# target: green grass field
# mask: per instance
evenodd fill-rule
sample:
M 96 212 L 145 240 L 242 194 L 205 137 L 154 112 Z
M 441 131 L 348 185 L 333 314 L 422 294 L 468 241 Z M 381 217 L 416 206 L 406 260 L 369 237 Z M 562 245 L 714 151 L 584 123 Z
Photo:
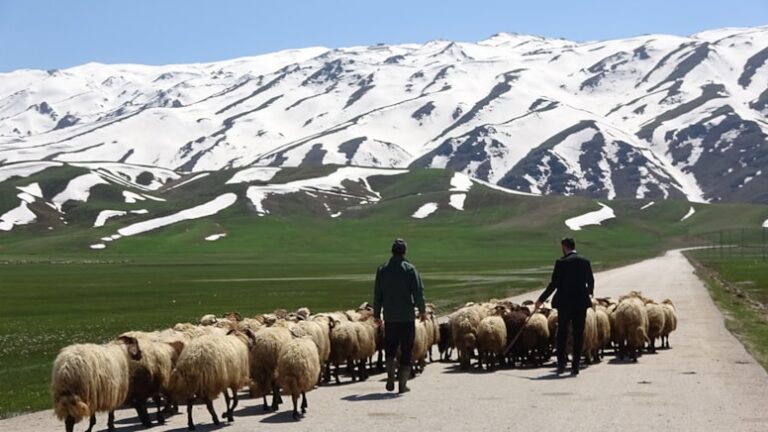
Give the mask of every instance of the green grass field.
M 69 224 L 65 226 L 52 216 L 45 223 L 23 227 L 0 235 L 0 404 L 0 418 L 51 406 L 48 391 L 51 363 L 60 348 L 73 342 L 105 342 L 124 331 L 164 328 L 182 321 L 195 321 L 204 314 L 237 311 L 247 316 L 280 308 L 294 309 L 305 305 L 315 311 L 347 309 L 371 300 L 373 275 L 376 267 L 387 259 L 390 242 L 397 236 L 409 241 L 409 257 L 423 274 L 427 299 L 445 313 L 464 301 L 503 297 L 543 287 L 559 251 L 559 239 L 568 232 L 563 220 L 599 208 L 593 200 L 573 197 L 531 197 L 511 195 L 475 185 L 466 200 L 466 212 L 442 210 L 422 221 L 409 217 L 424 202 L 448 203 L 450 173 L 439 170 L 416 170 L 404 176 L 371 178 L 370 183 L 383 199 L 375 205 L 347 209 L 340 219 L 331 219 L 321 203 L 300 194 L 282 196 L 270 204 L 271 215 L 257 218 L 245 200 L 212 217 L 180 223 L 143 235 L 120 239 L 101 251 L 90 250 L 88 246 L 138 218 L 132 216 L 92 229 L 93 218 L 103 208 L 128 209 L 117 190 L 97 186 L 90 201 L 67 209 Z M 667 249 L 696 244 L 696 235 L 725 225 L 735 228 L 754 225 L 768 217 L 767 206 L 733 205 L 701 206 L 694 217 L 680 223 L 690 203 L 667 201 L 639 211 L 647 201 L 611 201 L 617 218 L 575 233 L 579 250 L 590 258 L 598 271 L 658 255 Z M 181 187 L 163 195 L 167 203 L 145 202 L 155 215 L 187 208 L 228 190 L 243 195 L 245 189 L 220 185 L 229 177 L 215 174 L 193 187 Z M 66 174 L 47 170 L 39 176 L 43 189 L 57 190 L 55 179 Z M 285 181 L 314 173 L 288 171 L 281 174 Z M 224 232 L 228 236 L 215 242 L 203 241 L 204 236 Z M 12 199 L 0 199 L 0 204 L 9 207 L 18 204 Z M 332 207 L 342 203 L 328 201 Z
M 712 252 L 708 254 L 700 251 L 688 254 L 696 265 L 700 276 L 706 281 L 713 299 L 726 318 L 726 326 L 745 346 L 752 355 L 768 370 L 768 262 L 763 261 L 761 254 L 741 256 L 740 250 L 730 251 L 731 258 L 727 258 L 728 252 L 722 260 L 719 253 Z

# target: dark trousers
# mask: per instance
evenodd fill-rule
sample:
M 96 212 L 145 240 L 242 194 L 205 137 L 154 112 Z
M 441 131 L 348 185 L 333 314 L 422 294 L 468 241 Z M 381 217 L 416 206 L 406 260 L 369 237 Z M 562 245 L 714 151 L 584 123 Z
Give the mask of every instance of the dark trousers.
M 403 322 L 391 322 L 387 321 L 385 324 L 385 348 L 387 360 L 396 358 L 398 348 L 400 348 L 401 355 L 399 361 L 400 366 L 410 366 L 415 335 L 415 321 Z
M 573 358 L 572 369 L 578 369 L 583 345 L 583 336 L 585 324 L 586 313 L 586 309 L 576 308 L 571 309 L 558 309 L 558 321 L 557 340 L 556 344 L 558 367 L 565 367 L 567 357 L 566 352 L 566 346 L 569 324 L 572 326 L 573 336 Z

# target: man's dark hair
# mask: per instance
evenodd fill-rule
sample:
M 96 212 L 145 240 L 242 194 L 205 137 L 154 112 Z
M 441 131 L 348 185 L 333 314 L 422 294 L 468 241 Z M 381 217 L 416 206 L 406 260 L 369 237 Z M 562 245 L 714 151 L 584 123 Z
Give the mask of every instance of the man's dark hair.
M 393 242 L 391 250 L 393 255 L 401 256 L 405 255 L 407 249 L 407 245 L 405 241 L 402 239 L 397 238 L 394 242 Z
M 561 244 L 570 250 L 575 250 L 576 246 L 575 241 L 573 238 L 569 237 L 565 237 L 561 239 Z

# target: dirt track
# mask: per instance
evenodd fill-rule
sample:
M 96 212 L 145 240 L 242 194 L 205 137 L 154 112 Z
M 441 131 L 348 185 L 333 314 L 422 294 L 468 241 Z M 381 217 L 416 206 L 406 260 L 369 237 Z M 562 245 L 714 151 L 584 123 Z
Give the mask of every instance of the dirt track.
M 637 431 L 658 430 L 683 431 L 768 431 L 768 375 L 724 327 L 722 318 L 690 265 L 679 252 L 670 252 L 665 256 L 596 275 L 596 294 L 617 296 L 635 288 L 658 300 L 669 296 L 675 301 L 680 319 L 678 331 L 669 338 L 673 349 L 644 355 L 637 364 L 614 362 L 612 357 L 586 369 L 576 378 L 555 378 L 552 367 L 533 369 L 464 373 L 456 371 L 455 364 L 435 363 L 427 366 L 425 373 L 411 382 L 412 392 L 400 398 L 384 392 L 380 374 L 366 382 L 322 387 L 308 394 L 309 412 L 301 422 L 292 422 L 289 397 L 279 413 L 263 413 L 258 400 L 242 400 L 233 424 L 214 427 L 204 407 L 196 406 L 197 431 L 221 430 L 230 431 L 347 431 L 420 429 L 442 431 L 477 430 L 610 430 Z M 48 410 L 0 421 L 1 431 L 59 431 L 65 428 Z M 141 430 L 132 411 L 116 412 L 118 431 Z M 186 414 L 173 416 L 165 427 L 153 427 L 153 431 L 186 430 Z M 100 415 L 95 430 L 105 430 L 106 415 Z M 219 412 L 223 410 L 223 399 L 214 402 Z M 530 295 L 519 296 L 517 301 L 534 297 Z M 75 430 L 85 430 L 82 422 Z

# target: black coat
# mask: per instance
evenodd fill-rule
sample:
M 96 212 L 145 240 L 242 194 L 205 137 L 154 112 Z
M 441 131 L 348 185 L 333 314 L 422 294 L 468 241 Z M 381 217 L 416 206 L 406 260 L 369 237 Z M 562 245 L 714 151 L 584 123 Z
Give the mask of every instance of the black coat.
M 551 282 L 539 298 L 542 303 L 556 290 L 551 306 L 557 309 L 585 309 L 591 306 L 590 296 L 594 293 L 594 279 L 591 267 L 590 261 L 573 251 L 555 262 Z

